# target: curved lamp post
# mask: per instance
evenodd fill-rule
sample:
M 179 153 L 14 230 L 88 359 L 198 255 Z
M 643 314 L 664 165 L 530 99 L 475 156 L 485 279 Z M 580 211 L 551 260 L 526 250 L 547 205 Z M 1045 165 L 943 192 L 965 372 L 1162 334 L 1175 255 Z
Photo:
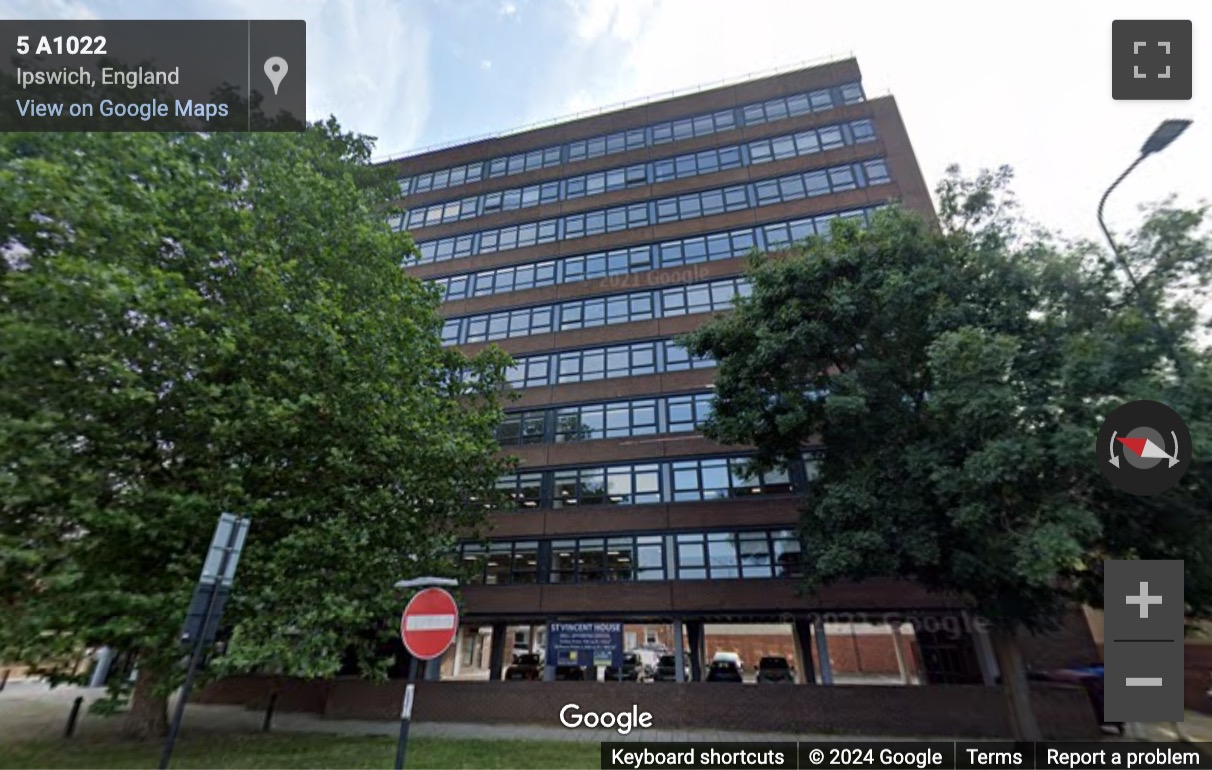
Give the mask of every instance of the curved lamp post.
M 1099 201 L 1097 212 L 1098 222 L 1121 268 L 1127 277 L 1138 300 L 1165 342 L 1176 369 L 1181 377 L 1185 374 L 1184 365 L 1170 334 L 1164 330 L 1153 308 L 1146 302 L 1141 294 L 1139 285 L 1124 255 L 1115 242 L 1105 223 L 1103 213 L 1105 205 L 1110 195 L 1118 186 L 1144 159 L 1165 149 L 1192 124 L 1191 120 L 1174 119 L 1164 121 L 1153 132 L 1143 145 L 1139 155 L 1128 167 L 1110 186 Z

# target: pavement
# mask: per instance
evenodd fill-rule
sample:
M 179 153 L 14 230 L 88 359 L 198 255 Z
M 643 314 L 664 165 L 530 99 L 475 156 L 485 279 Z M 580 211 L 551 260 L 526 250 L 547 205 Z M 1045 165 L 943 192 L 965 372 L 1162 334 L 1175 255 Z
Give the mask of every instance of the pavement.
M 410 729 L 413 737 L 477 740 L 577 741 L 597 743 L 605 741 L 660 742 L 688 741 L 917 741 L 925 738 L 864 735 L 764 733 L 706 729 L 688 730 L 634 730 L 625 736 L 612 729 L 570 729 L 554 725 L 497 725 L 491 724 L 414 722 Z M 15 680 L 0 692 L 0 742 L 62 737 L 75 699 L 84 698 L 76 726 L 76 736 L 102 737 L 117 734 L 122 718 L 91 715 L 87 709 L 88 703 L 103 696 L 103 690 L 73 687 L 50 688 L 34 680 Z M 281 712 L 274 716 L 272 728 L 275 732 L 318 733 L 342 735 L 396 735 L 400 726 L 397 721 L 335 720 L 309 714 Z M 187 705 L 181 733 L 215 732 L 228 733 L 260 731 L 264 713 L 233 706 L 191 704 Z M 1130 725 L 1126 738 L 1107 735 L 1107 741 L 1130 740 L 1168 741 L 1185 740 L 1212 743 L 1212 717 L 1188 711 L 1186 721 L 1178 725 L 1163 723 Z M 960 737 L 937 736 L 931 740 L 966 740 Z

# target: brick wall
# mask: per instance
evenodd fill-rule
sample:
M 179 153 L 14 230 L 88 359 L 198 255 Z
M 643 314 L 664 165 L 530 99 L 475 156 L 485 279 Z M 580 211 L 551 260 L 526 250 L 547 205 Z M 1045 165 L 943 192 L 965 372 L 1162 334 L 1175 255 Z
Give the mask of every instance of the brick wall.
M 691 683 L 679 685 L 578 682 L 419 682 L 413 713 L 417 721 L 449 722 L 559 724 L 559 710 L 568 703 L 580 704 L 582 711 L 630 711 L 633 705 L 652 714 L 655 729 L 708 728 L 779 732 L 829 732 L 916 736 L 920 735 L 998 737 L 1010 735 L 1004 699 L 1000 689 L 975 686 L 770 686 Z M 197 702 L 241 704 L 251 708 L 263 708 L 273 687 L 282 689 L 278 709 L 311 711 L 332 718 L 391 720 L 398 718 L 404 682 L 376 684 L 353 679 L 288 683 L 280 678 L 236 677 L 208 686 L 198 695 Z M 1094 739 L 1100 733 L 1085 694 L 1081 689 L 1034 684 L 1033 703 L 1048 739 Z
M 1020 649 L 1025 665 L 1036 670 L 1064 668 L 1077 665 L 1088 665 L 1101 660 L 1101 653 L 1091 631 L 1090 625 L 1083 611 L 1076 607 L 1063 617 L 1060 627 L 1045 634 L 1038 635 L 1024 632 L 1019 635 Z

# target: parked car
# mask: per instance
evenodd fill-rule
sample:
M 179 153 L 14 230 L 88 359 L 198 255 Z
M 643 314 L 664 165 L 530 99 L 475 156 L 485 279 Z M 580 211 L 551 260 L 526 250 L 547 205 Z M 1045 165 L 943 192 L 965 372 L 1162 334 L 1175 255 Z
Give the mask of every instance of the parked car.
M 672 654 L 665 654 L 659 658 L 653 674 L 653 681 L 677 681 L 677 668 L 676 655 Z M 684 654 L 683 673 L 683 681 L 690 681 L 690 672 L 688 662 L 690 658 L 690 654 L 688 652 Z
M 738 653 L 727 651 L 719 651 L 713 656 L 712 663 L 723 661 L 734 663 L 739 671 L 743 674 L 745 667 Z
M 558 681 L 583 681 L 585 678 L 585 669 L 581 667 L 573 665 L 557 665 L 554 678 Z
M 760 683 L 794 683 L 794 670 L 786 657 L 776 656 L 768 656 L 760 659 L 757 670 L 756 680 Z
M 733 682 L 740 683 L 744 681 L 741 670 L 735 662 L 728 660 L 713 660 L 710 666 L 707 676 L 706 681 L 711 682 Z
M 606 667 L 604 675 L 606 681 L 618 681 L 620 678 L 625 681 L 642 681 L 647 678 L 647 674 L 639 656 L 634 653 L 625 653 L 623 657 L 621 678 L 619 667 L 611 666 Z
M 522 681 L 527 680 L 538 681 L 543 679 L 543 661 L 539 654 L 527 653 L 514 656 L 513 664 L 506 671 L 505 679 L 509 681 Z

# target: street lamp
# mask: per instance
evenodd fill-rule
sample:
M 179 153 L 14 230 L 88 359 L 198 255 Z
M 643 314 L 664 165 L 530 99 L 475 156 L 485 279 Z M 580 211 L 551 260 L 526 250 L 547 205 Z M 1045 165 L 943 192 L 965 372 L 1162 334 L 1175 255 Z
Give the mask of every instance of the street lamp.
M 1144 301 L 1139 285 L 1126 259 L 1113 238 L 1105 223 L 1103 213 L 1105 205 L 1110 195 L 1117 187 L 1144 159 L 1165 149 L 1192 124 L 1192 120 L 1172 119 L 1163 122 L 1157 127 L 1142 146 L 1140 154 L 1104 193 L 1098 205 L 1097 216 L 1099 224 L 1121 268 L 1126 275 L 1138 300 L 1169 348 L 1169 353 L 1180 376 L 1185 373 L 1184 366 L 1171 336 L 1163 329 L 1153 307 Z

